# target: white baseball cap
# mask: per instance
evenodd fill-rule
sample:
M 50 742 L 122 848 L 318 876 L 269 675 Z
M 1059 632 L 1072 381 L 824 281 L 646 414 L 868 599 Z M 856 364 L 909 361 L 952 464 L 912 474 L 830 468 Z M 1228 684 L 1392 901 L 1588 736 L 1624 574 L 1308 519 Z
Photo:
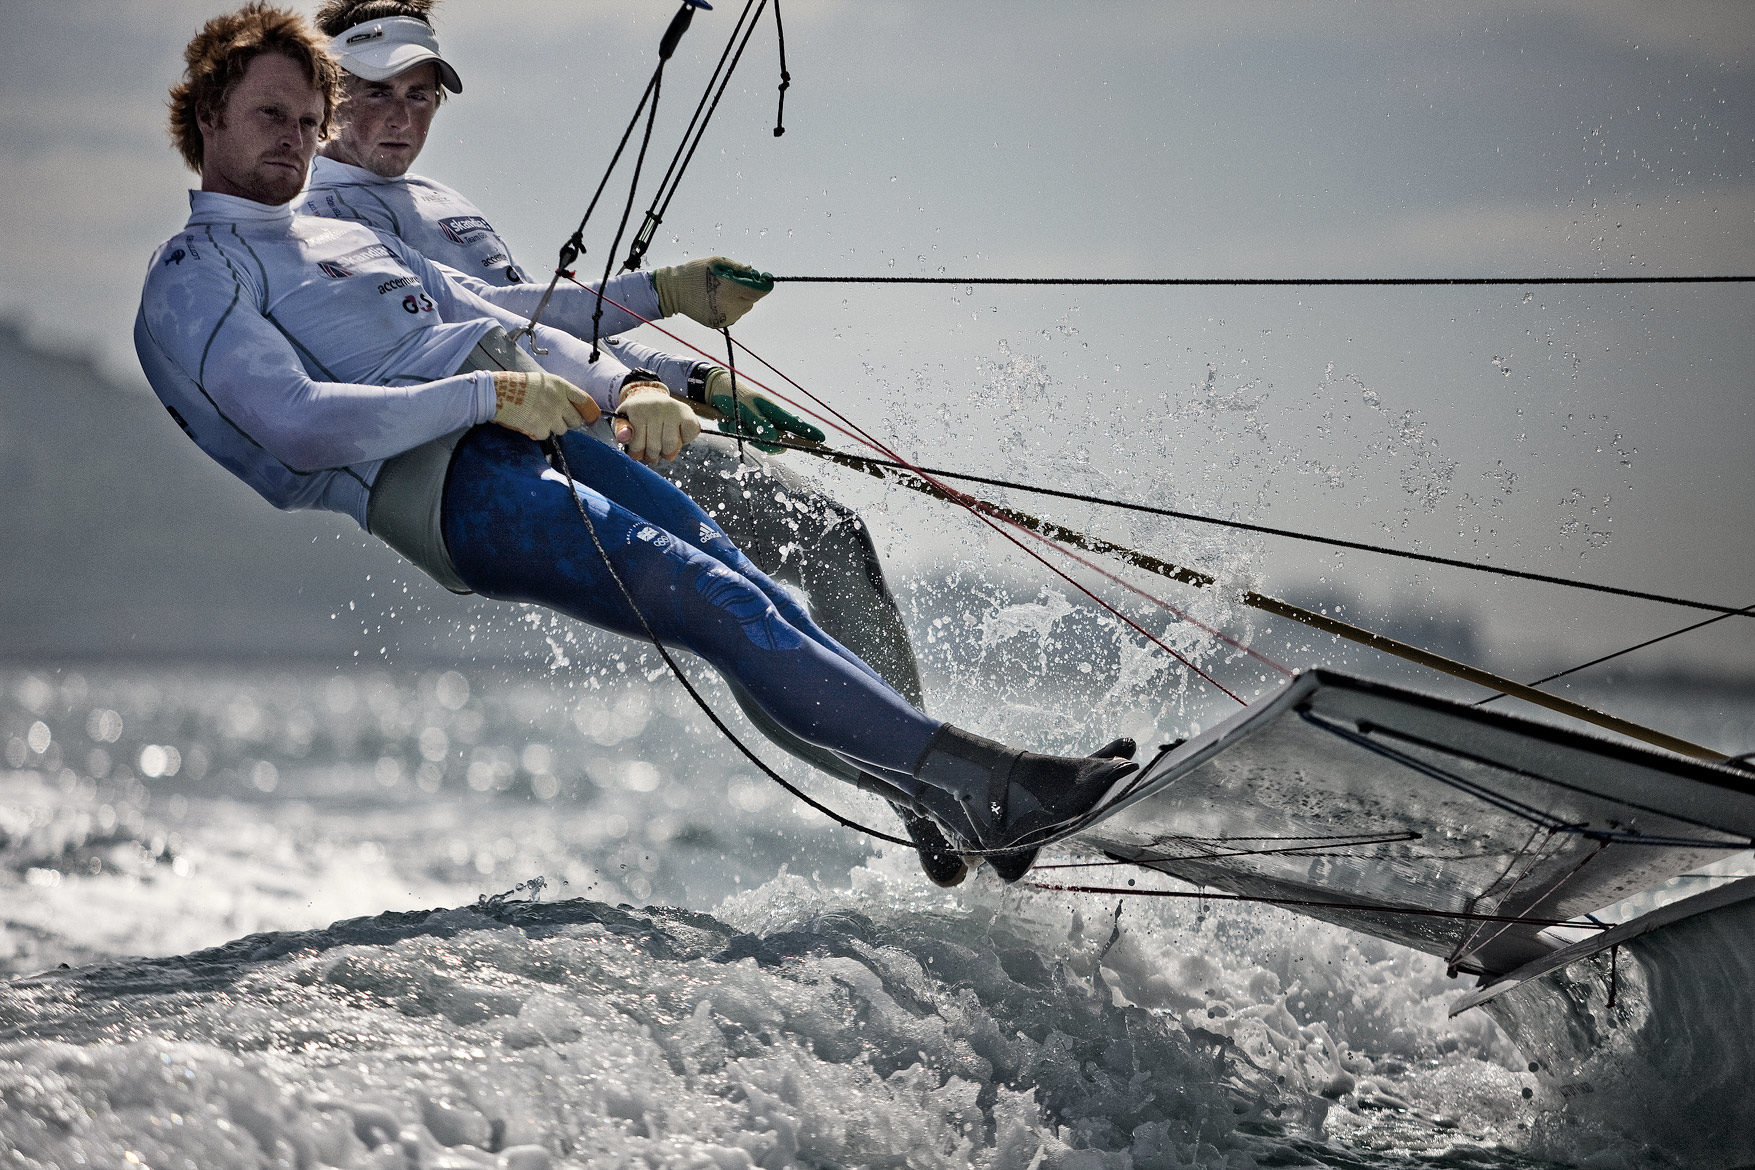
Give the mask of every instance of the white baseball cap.
M 430 60 L 436 63 L 441 84 L 454 93 L 462 93 L 462 83 L 454 68 L 440 56 L 435 31 L 426 21 L 414 17 L 397 16 L 367 22 L 349 29 L 331 39 L 330 50 L 348 72 L 369 81 L 385 81 L 414 66 Z

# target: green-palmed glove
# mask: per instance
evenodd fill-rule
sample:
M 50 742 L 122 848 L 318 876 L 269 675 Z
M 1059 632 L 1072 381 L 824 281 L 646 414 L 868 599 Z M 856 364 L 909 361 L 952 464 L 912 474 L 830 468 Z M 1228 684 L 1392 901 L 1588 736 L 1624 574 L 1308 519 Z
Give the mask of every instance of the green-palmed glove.
M 496 411 L 492 421 L 539 441 L 595 422 L 600 414 L 599 406 L 586 392 L 563 378 L 546 372 L 494 371 L 492 375 L 496 396 Z
M 715 367 L 706 374 L 701 400 L 707 414 L 718 419 L 721 431 L 753 440 L 758 449 L 776 453 L 784 448 L 772 444 L 801 440 L 819 444 L 826 439 L 825 432 L 801 418 L 758 388 L 741 379 L 737 379 L 734 397 L 732 377 L 725 369 Z
M 652 274 L 662 316 L 683 315 L 707 327 L 716 329 L 731 326 L 774 287 L 772 276 L 718 255 L 672 267 L 656 268 Z

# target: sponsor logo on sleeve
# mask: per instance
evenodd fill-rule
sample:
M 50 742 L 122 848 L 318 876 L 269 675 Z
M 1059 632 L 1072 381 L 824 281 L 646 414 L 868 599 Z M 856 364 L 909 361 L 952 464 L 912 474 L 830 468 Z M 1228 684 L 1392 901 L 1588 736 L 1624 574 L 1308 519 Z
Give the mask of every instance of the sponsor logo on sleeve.
M 360 266 L 376 259 L 386 258 L 393 259 L 395 255 L 386 244 L 375 243 L 333 259 L 319 262 L 318 267 L 326 276 L 336 279 L 343 279 L 353 276 Z
M 439 220 L 439 226 L 448 239 L 459 245 L 467 245 L 483 236 L 493 235 L 494 231 L 490 223 L 482 216 L 457 216 Z

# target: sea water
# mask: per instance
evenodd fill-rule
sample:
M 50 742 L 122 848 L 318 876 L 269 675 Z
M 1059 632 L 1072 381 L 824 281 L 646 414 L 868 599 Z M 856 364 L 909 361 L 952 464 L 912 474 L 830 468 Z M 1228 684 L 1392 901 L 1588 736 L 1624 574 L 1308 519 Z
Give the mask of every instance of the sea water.
M 1467 984 L 1447 979 L 1439 960 L 1262 906 L 1059 893 L 1001 883 L 984 869 L 953 891 L 927 884 L 908 851 L 834 825 L 743 764 L 670 680 L 637 669 L 596 675 L 587 686 L 508 671 L 86 667 L 0 671 L 0 1068 L 0 1167 L 193 1167 L 1111 1167 L 1668 1165 L 1613 1137 L 1560 1150 L 1543 1143 L 1537 1082 L 1484 1014 L 1446 1015 Z M 883 805 L 831 784 L 805 781 L 812 793 L 873 827 L 896 830 Z

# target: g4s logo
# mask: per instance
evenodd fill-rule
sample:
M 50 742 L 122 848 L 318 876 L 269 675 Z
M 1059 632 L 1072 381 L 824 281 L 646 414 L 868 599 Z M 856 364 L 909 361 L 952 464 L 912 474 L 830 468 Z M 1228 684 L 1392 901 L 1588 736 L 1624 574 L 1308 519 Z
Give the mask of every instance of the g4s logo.
M 411 293 L 403 298 L 402 305 L 405 311 L 411 314 L 434 311 L 436 307 L 434 303 L 425 293 Z

